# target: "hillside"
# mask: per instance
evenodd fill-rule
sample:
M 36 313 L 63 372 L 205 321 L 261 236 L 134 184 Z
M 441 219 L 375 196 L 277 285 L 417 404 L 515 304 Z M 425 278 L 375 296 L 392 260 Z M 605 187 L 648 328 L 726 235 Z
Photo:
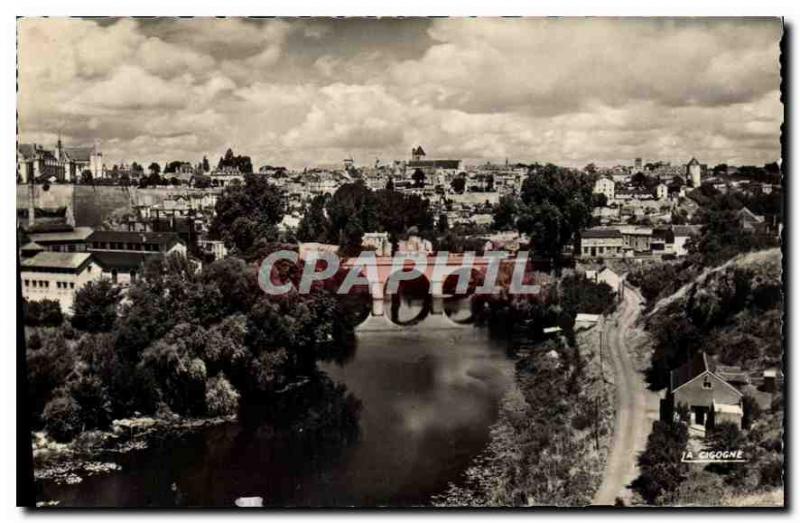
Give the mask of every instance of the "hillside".
M 651 349 L 646 377 L 651 389 L 661 391 L 667 388 L 670 370 L 676 368 L 694 354 L 704 350 L 718 365 L 732 367 L 726 372 L 742 372 L 748 379 L 736 385 L 741 392 L 744 413 L 741 430 L 733 426 L 708 430 L 705 440 L 686 434 L 680 422 L 656 424 L 648 449 L 639 462 L 661 461 L 658 466 L 670 468 L 671 474 L 642 474 L 637 481 L 642 495 L 648 503 L 664 505 L 726 505 L 744 506 L 783 503 L 783 473 L 784 405 L 781 379 L 775 391 L 765 388 L 763 374 L 766 369 L 783 370 L 783 325 L 782 254 L 780 249 L 774 248 L 739 255 L 716 267 L 707 268 L 672 294 L 658 300 L 642 321 L 649 338 L 642 345 Z M 744 449 L 747 459 L 745 463 L 723 466 L 680 463 L 662 450 L 666 446 L 680 454 L 686 444 L 687 437 L 690 447 L 722 445 Z

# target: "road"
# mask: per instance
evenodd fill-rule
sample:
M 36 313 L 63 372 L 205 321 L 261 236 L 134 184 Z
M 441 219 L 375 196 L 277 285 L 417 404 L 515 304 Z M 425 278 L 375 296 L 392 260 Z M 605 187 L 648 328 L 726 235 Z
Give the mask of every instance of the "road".
M 641 311 L 642 297 L 636 290 L 626 285 L 623 302 L 614 316 L 605 320 L 603 326 L 604 354 L 611 362 L 614 371 L 616 390 L 616 417 L 612 443 L 603 480 L 595 496 L 593 505 L 613 505 L 618 497 L 629 503 L 632 493 L 626 486 L 638 475 L 636 461 L 638 455 L 644 448 L 651 424 L 652 402 L 657 400 L 654 394 L 647 391 L 642 374 L 636 370 L 631 358 L 625 334 L 630 334 Z

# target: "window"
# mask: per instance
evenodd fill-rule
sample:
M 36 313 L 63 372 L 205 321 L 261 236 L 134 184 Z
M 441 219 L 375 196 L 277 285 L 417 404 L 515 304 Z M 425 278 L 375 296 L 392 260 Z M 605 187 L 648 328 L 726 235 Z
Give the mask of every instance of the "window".
M 30 282 L 28 281 L 30 280 L 26 279 L 24 281 L 24 286 L 27 287 L 28 287 Z
M 75 285 L 74 282 L 70 282 L 70 289 L 74 289 Z
M 712 389 L 712 385 L 707 375 L 704 379 L 703 383 L 702 385 L 704 389 Z

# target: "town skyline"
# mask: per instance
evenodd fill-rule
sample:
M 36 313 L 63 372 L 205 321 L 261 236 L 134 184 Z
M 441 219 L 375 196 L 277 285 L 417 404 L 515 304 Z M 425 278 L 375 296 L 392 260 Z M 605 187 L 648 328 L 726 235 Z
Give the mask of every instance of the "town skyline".
M 629 164 L 634 157 L 684 163 L 694 156 L 708 164 L 764 164 L 779 160 L 781 121 L 779 46 L 781 27 L 780 19 L 347 19 L 335 21 L 319 19 L 101 19 L 49 19 L 46 32 L 39 18 L 19 21 L 19 141 L 52 146 L 60 135 L 66 145 L 99 145 L 106 163 L 186 160 L 195 164 L 205 155 L 213 165 L 227 148 L 252 157 L 254 168 L 267 163 L 297 169 L 340 163 L 351 156 L 359 166 L 407 159 L 411 148 L 421 144 L 432 158 L 461 158 L 465 163 L 550 162 L 568 166 Z

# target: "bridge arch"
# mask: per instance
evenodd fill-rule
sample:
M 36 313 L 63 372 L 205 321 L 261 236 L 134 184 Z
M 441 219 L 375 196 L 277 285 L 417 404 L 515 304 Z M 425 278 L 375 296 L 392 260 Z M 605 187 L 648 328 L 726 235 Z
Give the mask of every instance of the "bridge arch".
M 416 269 L 410 270 L 399 269 L 388 274 L 383 285 L 383 297 L 385 305 L 389 307 L 388 317 L 392 323 L 402 326 L 414 325 L 424 320 L 431 313 L 431 283 L 426 274 Z M 404 273 L 404 278 L 396 282 L 397 288 L 393 289 L 392 281 L 398 277 L 399 273 Z M 410 316 L 406 314 L 409 310 L 413 312 L 415 307 L 419 307 L 418 311 Z

